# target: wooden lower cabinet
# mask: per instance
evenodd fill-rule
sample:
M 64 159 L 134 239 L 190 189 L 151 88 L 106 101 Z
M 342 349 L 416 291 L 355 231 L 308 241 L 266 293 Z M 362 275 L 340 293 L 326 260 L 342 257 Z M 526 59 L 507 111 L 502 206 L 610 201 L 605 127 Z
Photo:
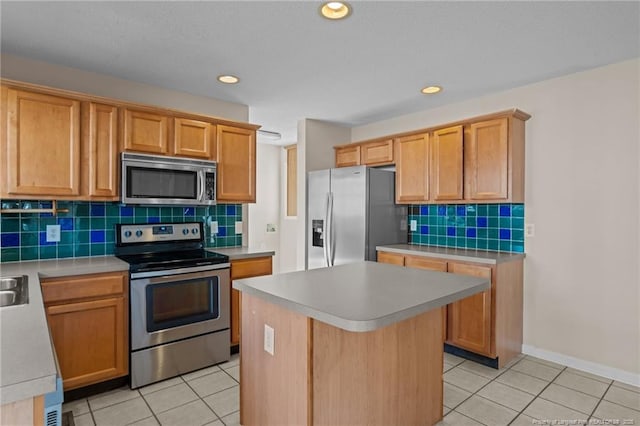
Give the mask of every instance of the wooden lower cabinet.
M 42 288 L 47 318 L 56 353 L 60 367 L 65 391 L 128 375 L 128 275 L 123 272 L 85 275 L 42 280 Z
M 245 278 L 267 275 L 272 275 L 272 256 L 265 256 L 261 257 L 231 260 L 231 280 Z M 231 304 L 230 308 L 231 316 L 231 345 L 234 346 L 240 344 L 240 329 L 241 307 L 241 296 L 239 291 L 231 288 Z
M 447 315 L 446 328 L 443 333 L 448 344 L 494 359 L 498 358 L 498 367 L 504 366 L 514 357 L 521 352 L 522 345 L 523 309 L 523 259 L 500 263 L 493 265 L 456 261 L 419 255 L 407 255 L 378 251 L 378 262 L 391 263 L 405 266 L 486 278 L 491 280 L 491 289 L 447 305 Z

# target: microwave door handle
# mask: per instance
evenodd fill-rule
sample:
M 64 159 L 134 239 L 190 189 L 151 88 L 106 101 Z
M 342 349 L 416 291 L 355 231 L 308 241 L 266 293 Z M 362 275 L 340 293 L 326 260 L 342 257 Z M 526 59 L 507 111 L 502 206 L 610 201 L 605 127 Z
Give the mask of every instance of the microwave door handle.
M 204 170 L 199 170 L 198 173 L 198 201 L 204 201 L 205 183 L 205 174 Z

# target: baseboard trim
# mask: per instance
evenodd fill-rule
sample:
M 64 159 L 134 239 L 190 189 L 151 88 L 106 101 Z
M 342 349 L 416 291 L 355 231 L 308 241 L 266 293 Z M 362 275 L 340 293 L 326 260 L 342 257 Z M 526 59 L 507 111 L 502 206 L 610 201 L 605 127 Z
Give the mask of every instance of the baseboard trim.
M 640 387 L 640 374 L 630 372 L 601 364 L 550 351 L 542 349 L 529 345 L 522 344 L 522 352 L 525 354 L 580 370 L 621 382 Z

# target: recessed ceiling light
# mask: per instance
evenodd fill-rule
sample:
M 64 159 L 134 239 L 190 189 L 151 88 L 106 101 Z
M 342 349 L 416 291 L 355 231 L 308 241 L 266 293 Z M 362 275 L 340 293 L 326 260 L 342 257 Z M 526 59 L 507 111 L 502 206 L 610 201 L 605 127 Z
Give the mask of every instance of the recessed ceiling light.
M 333 20 L 337 20 L 345 18 L 350 15 L 351 11 L 351 7 L 347 3 L 343 2 L 332 1 L 324 3 L 320 8 L 320 12 L 322 16 L 328 19 Z
M 421 92 L 424 94 L 434 94 L 440 92 L 442 89 L 442 87 L 438 86 L 428 86 L 421 89 Z
M 221 82 L 227 84 L 234 84 L 239 82 L 239 78 L 233 75 L 221 75 L 216 78 Z

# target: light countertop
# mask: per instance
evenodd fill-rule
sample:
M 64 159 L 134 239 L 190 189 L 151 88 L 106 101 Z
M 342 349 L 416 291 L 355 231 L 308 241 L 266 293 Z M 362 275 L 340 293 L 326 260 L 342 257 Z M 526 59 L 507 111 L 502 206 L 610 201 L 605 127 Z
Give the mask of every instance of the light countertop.
M 348 331 L 363 332 L 375 330 L 412 317 L 432 309 L 440 307 L 490 288 L 490 283 L 487 279 L 410 268 L 373 262 L 360 262 L 345 265 L 237 280 L 233 280 L 233 288 L 287 309 Z
M 414 255 L 452 260 L 465 261 L 489 264 L 495 264 L 523 259 L 526 255 L 522 253 L 497 252 L 477 250 L 452 248 L 407 244 L 393 244 L 389 245 L 376 246 L 376 250 L 407 255 Z
M 243 247 L 215 248 L 208 248 L 207 250 L 211 252 L 215 252 L 229 256 L 230 260 L 235 260 L 258 257 L 271 256 L 275 255 L 275 251 L 271 250 L 243 246 Z
M 10 262 L 0 264 L 0 276 L 28 275 L 29 284 L 28 286 L 29 300 L 28 304 L 0 308 L 0 405 L 45 394 L 55 390 L 56 369 L 53 350 L 45 313 L 40 285 L 40 277 L 47 278 L 129 270 L 128 264 L 112 256 L 40 261 Z

